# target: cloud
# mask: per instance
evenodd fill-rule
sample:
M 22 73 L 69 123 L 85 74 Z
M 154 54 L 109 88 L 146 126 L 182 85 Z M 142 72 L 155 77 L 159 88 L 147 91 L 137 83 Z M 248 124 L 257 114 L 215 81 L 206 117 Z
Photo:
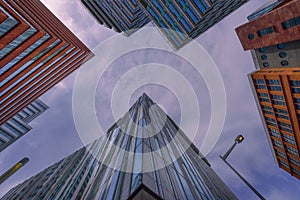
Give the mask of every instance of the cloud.
M 209 53 L 219 68 L 225 83 L 227 98 L 227 115 L 225 125 L 220 139 L 208 158 L 213 168 L 240 199 L 258 199 L 225 164 L 218 156 L 223 155 L 232 143 L 237 134 L 242 133 L 245 137 L 245 141 L 237 146 L 228 159 L 235 168 L 268 199 L 297 199 L 300 191 L 300 182 L 282 170 L 275 164 L 269 146 L 247 78 L 247 74 L 255 69 L 249 53 L 243 51 L 234 30 L 238 26 L 246 22 L 246 16 L 267 0 L 252 0 L 200 36 L 197 40 Z M 0 190 L 0 196 L 4 194 L 8 189 L 31 176 L 81 147 L 82 144 L 77 134 L 73 120 L 72 111 L 72 92 L 74 80 L 77 73 L 73 73 L 42 97 L 51 108 L 36 119 L 32 125 L 34 129 L 0 154 L 0 171 L 3 171 L 23 157 L 30 156 L 30 162 L 6 182 Z M 133 52 L 118 59 L 110 66 L 101 78 L 97 89 L 96 106 L 100 122 L 106 130 L 114 123 L 110 109 L 110 101 L 111 93 L 116 82 L 124 73 L 133 67 L 146 62 L 159 62 L 173 67 L 191 82 L 199 100 L 202 117 L 200 123 L 201 129 L 194 142 L 200 149 L 203 139 L 203 134 L 207 129 L 210 117 L 210 101 L 207 88 L 202 78 L 197 75 L 190 65 L 186 61 L 170 55 L 166 56 L 161 52 L 146 50 L 148 51 Z M 62 0 L 58 1 L 48 0 L 42 0 L 49 8 L 60 19 L 88 46 L 93 49 L 101 42 L 115 33 L 97 23 L 79 1 Z M 163 87 L 147 85 L 138 89 L 132 96 L 129 104 L 133 103 L 142 92 L 146 91 L 153 100 L 162 105 L 170 116 L 178 123 L 180 119 L 180 113 L 178 101 L 172 92 Z

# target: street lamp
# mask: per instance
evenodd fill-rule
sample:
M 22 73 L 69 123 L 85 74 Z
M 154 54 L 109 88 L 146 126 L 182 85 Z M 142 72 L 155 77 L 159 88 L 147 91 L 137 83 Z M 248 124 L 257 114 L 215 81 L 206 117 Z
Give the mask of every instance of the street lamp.
M 235 138 L 234 143 L 227 151 L 222 158 L 224 160 L 226 160 L 229 155 L 237 144 L 241 143 L 244 139 L 243 135 L 239 135 Z
M 241 143 L 244 139 L 245 138 L 241 135 L 239 135 L 235 138 L 234 143 L 227 151 L 224 155 L 225 156 L 220 156 L 221 159 L 236 173 L 239 178 L 241 178 L 242 181 L 254 192 L 261 200 L 265 200 L 265 199 L 251 184 L 238 172 L 226 161 L 227 158 L 237 144 Z
M 0 185 L 12 175 L 22 167 L 28 162 L 29 162 L 29 159 L 26 157 L 25 157 L 8 170 L 2 175 L 0 177 Z

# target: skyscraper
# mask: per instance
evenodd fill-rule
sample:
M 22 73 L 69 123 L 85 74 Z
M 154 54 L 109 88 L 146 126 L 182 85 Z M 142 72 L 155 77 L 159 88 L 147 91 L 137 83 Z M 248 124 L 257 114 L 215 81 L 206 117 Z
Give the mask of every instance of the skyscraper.
M 83 4 L 100 24 L 105 26 L 111 29 L 113 29 L 117 32 L 121 32 L 128 36 L 149 22 L 150 20 L 143 10 L 138 4 L 138 2 L 134 0 L 119 1 L 87 0 L 80 0 Z
M 28 124 L 46 110 L 48 109 L 48 107 L 45 103 L 38 99 L 37 99 L 26 107 L 16 115 L 0 126 L 0 152 L 6 148 L 21 137 L 31 130 L 31 128 Z
M 10 190 L 2 199 L 87 199 L 91 200 L 96 199 L 144 199 L 188 200 L 197 199 L 226 199 L 230 200 L 237 199 L 234 195 L 211 168 L 208 162 L 186 136 L 168 116 L 144 93 L 124 116 L 120 119 L 108 130 L 107 134 L 86 147 L 84 147 Z
M 18 0 L 4 0 L 0 2 L 0 57 L 1 61 L 0 66 L 0 111 L 0 125 L 12 117 L 76 69 L 84 62 L 94 56 L 87 47 L 60 21 L 38 0 L 30 0 L 26 1 Z
M 248 1 L 249 0 L 229 0 L 225 1 L 211 0 L 182 0 L 176 1 L 166 0 L 162 1 L 152 0 L 138 0 L 118 1 L 82 0 L 81 1 L 88 9 L 98 21 L 100 24 L 104 24 L 110 28 L 114 28 L 118 32 L 123 32 L 128 35 L 139 28 L 140 28 L 152 20 L 175 49 L 178 49 L 207 30 L 235 10 Z
M 265 129 L 276 163 L 283 169 L 292 175 L 300 179 L 300 118 L 300 54 L 300 0 L 273 1 L 269 2 L 248 17 L 251 21 L 237 28 L 236 31 L 243 46 L 244 50 L 251 50 L 255 66 L 257 70 L 249 75 L 250 81 Z
M 237 9 L 249 0 L 229 0 L 225 1 L 215 0 L 182 0 L 176 1 L 166 0 L 162 1 L 154 0 L 140 0 L 141 3 L 146 10 L 148 14 L 154 22 L 159 28 L 175 49 L 178 49 L 197 37 L 211 27 L 220 21 L 225 17 Z

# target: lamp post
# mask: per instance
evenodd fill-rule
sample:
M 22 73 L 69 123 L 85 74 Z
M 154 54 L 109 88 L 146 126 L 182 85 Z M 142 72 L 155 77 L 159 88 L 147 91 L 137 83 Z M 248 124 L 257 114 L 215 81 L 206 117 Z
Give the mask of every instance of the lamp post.
M 245 138 L 241 135 L 239 135 L 235 138 L 234 143 L 227 151 L 224 155 L 225 156 L 220 156 L 221 159 L 232 169 L 239 178 L 241 178 L 242 181 L 254 192 L 261 200 L 265 200 L 265 199 L 251 184 L 238 172 L 234 169 L 234 167 L 229 164 L 226 160 L 229 155 L 237 144 L 241 143 L 244 139 Z
M 0 185 L 12 175 L 27 163 L 30 160 L 26 157 L 25 157 L 13 166 L 3 174 L 0 177 Z
M 234 143 L 227 151 L 222 158 L 224 160 L 226 160 L 229 155 L 237 144 L 241 143 L 244 139 L 245 138 L 241 135 L 239 135 L 235 138 Z

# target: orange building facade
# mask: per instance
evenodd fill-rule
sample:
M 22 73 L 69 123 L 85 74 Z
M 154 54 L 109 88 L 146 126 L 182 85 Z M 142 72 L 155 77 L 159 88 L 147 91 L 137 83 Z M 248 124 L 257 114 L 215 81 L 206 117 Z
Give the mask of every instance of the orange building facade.
M 255 98 L 272 152 L 276 162 L 280 167 L 300 180 L 300 77 L 300 0 L 281 0 L 269 2 L 257 10 L 248 17 L 249 22 L 237 28 L 236 31 L 244 50 L 251 50 L 254 63 L 256 69 L 253 73 L 249 74 L 249 78 Z
M 255 91 L 257 103 L 263 120 L 269 141 L 273 149 L 276 160 L 280 167 L 294 176 L 300 179 L 300 159 L 299 155 L 300 149 L 300 126 L 299 122 L 300 118 L 300 69 L 262 69 L 251 74 L 251 77 Z
M 75 35 L 38 0 L 0 0 L 0 85 L 0 124 L 2 124 L 24 108 L 51 88 L 79 67 L 93 56 L 91 52 Z

